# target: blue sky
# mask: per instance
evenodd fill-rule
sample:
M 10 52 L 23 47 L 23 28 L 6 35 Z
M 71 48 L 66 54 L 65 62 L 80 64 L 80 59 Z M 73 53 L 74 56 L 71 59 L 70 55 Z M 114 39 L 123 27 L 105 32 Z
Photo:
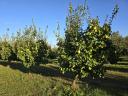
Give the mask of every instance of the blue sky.
M 65 19 L 67 15 L 69 3 L 72 2 L 73 6 L 75 7 L 80 4 L 84 3 L 84 0 L 0 0 L 0 34 L 1 36 L 6 33 L 7 28 L 9 28 L 10 29 L 9 34 L 10 36 L 12 33 L 16 33 L 17 30 L 22 29 L 27 25 L 33 24 L 32 23 L 32 17 L 34 20 L 35 24 L 43 30 L 45 30 L 47 25 L 48 25 L 48 30 L 47 34 L 48 42 L 53 45 L 55 45 L 56 41 L 55 35 L 54 32 L 56 29 L 58 23 L 59 21 L 61 33 L 63 36 L 64 32 L 65 24 Z M 128 35 L 128 0 L 89 0 L 87 1 L 90 9 L 91 16 L 94 17 L 99 16 L 100 21 L 102 24 L 106 16 L 107 15 L 111 16 L 112 10 L 113 9 L 115 4 L 117 3 L 119 6 L 119 12 L 117 16 L 114 20 L 112 26 L 112 30 L 115 31 L 119 31 L 122 36 Z

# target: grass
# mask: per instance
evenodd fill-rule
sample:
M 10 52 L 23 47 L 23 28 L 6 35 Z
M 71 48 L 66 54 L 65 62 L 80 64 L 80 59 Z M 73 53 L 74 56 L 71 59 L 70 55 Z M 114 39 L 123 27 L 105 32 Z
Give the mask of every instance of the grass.
M 128 56 L 124 56 L 120 57 L 118 62 L 116 63 L 118 64 L 105 64 L 104 67 L 108 70 L 115 71 L 124 72 L 128 72 Z
M 122 65 L 118 64 L 105 64 L 104 66 L 107 70 L 111 70 L 124 72 L 128 72 L 128 65 L 124 65 L 120 64 Z
M 76 94 L 73 93 L 71 89 L 70 90 L 71 81 L 60 77 L 53 77 L 43 76 L 39 74 L 29 73 L 25 73 L 18 71 L 20 70 L 15 70 L 8 67 L 5 67 L 0 65 L 0 96 L 69 96 L 67 95 L 71 94 L 71 96 L 74 94 L 75 95 L 78 94 L 83 94 L 83 96 L 88 93 L 89 94 L 95 94 L 94 96 L 100 96 L 96 94 L 104 94 L 104 96 L 107 94 L 106 92 L 100 89 L 98 89 L 90 90 L 90 92 L 86 90 L 86 93 L 85 90 L 79 89 Z M 47 67 L 50 67 L 51 65 L 50 66 L 48 65 Z
M 55 96 L 60 93 L 55 93 L 62 90 L 62 88 L 60 88 L 66 84 L 67 85 L 68 85 L 72 82 L 69 81 L 67 82 L 66 80 L 59 78 L 55 77 L 57 78 L 51 77 L 43 76 L 39 74 L 29 73 L 23 73 L 17 70 L 12 70 L 12 69 L 1 66 L 0 67 L 0 96 L 53 96 L 53 95 Z
M 128 80 L 128 73 L 121 72 L 115 71 L 113 71 L 107 70 L 107 74 L 113 75 L 119 77 L 123 78 L 127 78 Z
M 105 68 L 108 69 L 105 74 L 105 78 L 103 79 L 95 79 L 87 78 L 80 80 L 76 83 L 79 85 L 79 89 L 78 90 L 74 92 L 71 88 L 71 86 L 73 79 L 73 74 L 69 73 L 67 73 L 63 75 L 59 70 L 59 68 L 56 63 L 52 65 L 53 61 L 51 61 L 51 64 L 42 65 L 38 67 L 38 66 L 31 70 L 30 72 L 25 69 L 20 62 L 14 62 L 0 61 L 0 96 L 128 96 L 128 71 L 127 58 L 125 57 L 121 57 L 122 61 L 119 61 L 118 64 L 107 64 L 106 63 Z M 125 64 L 123 63 L 121 62 L 125 62 Z
M 120 59 L 124 60 L 128 60 L 128 56 L 121 56 Z
M 118 65 L 128 65 L 128 61 L 118 61 L 118 63 L 117 61 Z
M 128 69 L 128 65 L 124 65 L 112 64 L 107 64 L 103 66 L 107 67 L 116 68 Z
M 97 80 L 98 83 L 94 82 L 90 82 L 81 81 L 79 83 L 80 87 L 78 91 L 74 94 L 71 89 L 70 87 L 72 82 L 72 78 L 67 77 L 63 75 L 58 71 L 58 67 L 57 66 L 52 64 L 47 64 L 49 65 L 43 65 L 41 66 L 43 71 L 40 71 L 40 73 L 26 73 L 22 72 L 17 69 L 13 69 L 8 66 L 5 67 L 5 66 L 0 65 L 0 96 L 76 96 L 99 96 L 127 96 L 128 92 L 126 90 L 128 89 L 120 89 L 120 86 L 115 86 L 116 84 L 113 86 L 118 87 L 115 89 L 111 84 L 113 80 L 115 82 L 113 78 L 112 78 L 115 74 L 119 76 L 121 76 L 123 73 L 122 74 L 118 72 L 117 73 L 111 72 L 107 72 L 108 75 L 105 76 L 110 79 L 108 80 L 100 80 L 102 81 Z M 123 76 L 127 78 L 128 78 L 127 74 Z M 87 82 L 88 82 L 89 85 L 87 86 L 86 87 Z M 123 80 L 125 79 L 121 79 Z M 91 81 L 90 79 L 89 81 Z M 125 81 L 121 81 L 123 82 Z M 117 81 L 116 83 L 118 83 Z M 124 84 L 126 84 L 125 82 Z M 111 86 L 108 86 L 109 85 Z M 72 95 L 69 95 L 70 94 Z

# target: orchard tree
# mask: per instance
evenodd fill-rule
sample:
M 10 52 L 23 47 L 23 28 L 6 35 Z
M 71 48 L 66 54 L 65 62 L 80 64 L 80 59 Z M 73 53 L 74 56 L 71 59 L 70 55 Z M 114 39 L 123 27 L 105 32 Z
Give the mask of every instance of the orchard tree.
M 30 68 L 38 64 L 42 61 L 42 59 L 46 57 L 47 53 L 47 43 L 45 39 L 42 39 L 35 25 L 34 24 L 30 26 L 25 28 L 25 29 L 22 33 L 18 33 L 18 36 L 17 36 L 15 44 L 16 44 L 16 48 L 17 56 L 23 63 L 25 67 Z
M 9 60 L 9 58 L 12 54 L 12 49 L 8 41 L 6 40 L 5 40 L 1 42 L 1 47 L 0 45 L 1 49 L 0 47 L 1 50 L 0 51 L 1 59 L 5 60 Z
M 58 48 L 54 47 L 52 49 L 50 45 L 49 47 L 48 54 L 49 52 L 48 57 L 50 59 L 56 59 L 58 55 L 57 53 L 57 49 Z
M 1 39 L 0 37 L 0 59 L 5 60 L 11 61 L 12 60 L 17 60 L 15 58 L 15 54 L 12 47 L 12 43 L 11 39 L 8 34 L 9 33 L 7 33 L 3 35 Z M 8 28 L 7 31 L 9 30 Z
M 48 44 L 45 38 L 44 41 L 42 38 L 42 40 L 38 40 L 36 43 L 37 49 L 38 53 L 37 51 L 37 56 L 35 57 L 35 61 L 39 63 L 47 63 L 48 61 Z
M 4 60 L 10 60 L 8 61 L 13 60 L 14 52 L 13 52 L 10 39 L 7 33 L 2 37 L 4 38 L 1 38 L 0 43 L 0 58 Z
M 118 8 L 115 8 L 113 13 L 114 13 L 109 21 L 110 22 L 104 22 L 106 23 L 102 26 L 100 26 L 98 18 L 93 18 L 95 19 L 89 17 L 88 21 L 88 25 L 87 29 L 83 29 L 82 26 L 84 20 L 84 16 L 86 16 L 86 12 L 87 10 L 86 6 L 80 5 L 77 9 L 73 9 L 72 5 L 70 5 L 69 10 L 69 14 L 66 20 L 66 26 L 65 35 L 64 39 L 60 38 L 58 38 L 59 42 L 58 43 L 59 47 L 58 48 L 59 53 L 58 62 L 60 63 L 61 69 L 61 70 L 63 73 L 69 71 L 74 73 L 75 74 L 75 78 L 73 82 L 75 82 L 77 79 L 78 78 L 86 77 L 90 75 L 91 76 L 94 78 L 97 77 L 103 77 L 103 65 L 108 55 L 106 51 L 108 51 L 109 46 L 110 48 L 111 42 L 110 36 L 111 34 L 111 24 L 113 19 L 117 12 Z
M 112 41 L 114 45 L 118 46 L 122 46 L 123 37 L 120 35 L 118 31 L 117 32 L 113 32 L 111 36 Z
M 124 46 L 125 46 L 123 50 L 123 55 L 127 55 L 128 57 L 128 36 L 125 36 L 124 39 Z
M 119 33 L 120 32 L 113 32 L 111 35 L 111 39 L 112 43 L 110 49 L 109 50 L 108 61 L 112 64 L 116 64 L 119 59 L 120 55 L 121 56 L 124 49 L 125 48 L 124 39 Z
M 34 58 L 34 54 L 35 56 L 37 52 L 35 42 L 35 38 L 36 32 L 33 26 L 31 26 L 27 28 L 23 31 L 25 32 L 20 36 L 21 37 L 17 39 L 17 44 L 18 42 L 17 47 L 17 54 L 18 58 L 22 61 L 25 67 L 30 68 L 30 67 L 35 65 Z
M 124 39 L 125 43 L 125 48 L 127 48 L 128 50 L 128 37 L 127 35 Z

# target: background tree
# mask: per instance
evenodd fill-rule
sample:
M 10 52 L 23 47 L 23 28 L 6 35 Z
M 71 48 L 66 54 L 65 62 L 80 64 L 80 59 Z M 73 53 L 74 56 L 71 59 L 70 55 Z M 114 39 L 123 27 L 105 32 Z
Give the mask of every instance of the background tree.
M 109 51 L 108 61 L 113 64 L 116 64 L 119 59 L 119 57 L 123 55 L 125 52 L 122 51 L 125 51 L 125 43 L 124 38 L 120 35 L 118 31 L 117 32 L 113 32 L 111 35 L 111 39 L 112 43 L 111 47 Z
M 44 40 L 44 38 L 39 35 L 41 35 L 40 32 L 39 33 L 35 25 L 34 24 L 30 26 L 25 28 L 25 29 L 22 33 L 18 33 L 16 37 L 16 43 L 15 41 L 16 46 L 17 56 L 23 63 L 25 67 L 30 68 L 33 66 L 37 65 L 42 62 L 43 62 L 43 61 L 47 54 L 47 43 L 45 38 Z
M 48 51 L 48 46 L 47 41 L 42 39 L 43 40 L 39 40 L 36 42 L 38 53 L 37 52 L 38 55 L 34 58 L 36 58 L 35 61 L 39 63 L 48 63 L 48 54 L 49 56 Z
M 5 40 L 1 42 L 1 46 L 0 51 L 1 55 L 1 59 L 5 60 L 9 60 L 9 56 L 10 57 L 12 53 L 12 49 L 9 43 Z
M 55 47 L 52 48 L 49 46 L 48 58 L 51 59 L 57 59 L 58 54 L 57 53 L 57 48 Z
M 21 38 L 17 38 L 17 43 L 18 41 L 17 48 L 17 54 L 18 58 L 22 61 L 25 67 L 30 68 L 30 67 L 35 65 L 34 58 L 34 54 L 35 56 L 37 52 L 35 42 L 36 31 L 34 27 L 32 26 L 28 27 L 27 29 L 27 26 L 24 32 L 20 37 Z
M 128 57 L 128 36 L 126 36 L 125 38 L 124 36 L 124 41 L 125 47 L 123 51 L 123 55 L 127 55 Z
M 13 56 L 14 52 L 13 52 L 11 44 L 10 39 L 7 33 L 2 37 L 4 38 L 1 38 L 0 43 L 0 55 L 1 59 L 6 60 L 10 60 L 8 61 L 13 60 Z
M 128 36 L 126 36 L 125 39 L 125 47 L 128 48 Z

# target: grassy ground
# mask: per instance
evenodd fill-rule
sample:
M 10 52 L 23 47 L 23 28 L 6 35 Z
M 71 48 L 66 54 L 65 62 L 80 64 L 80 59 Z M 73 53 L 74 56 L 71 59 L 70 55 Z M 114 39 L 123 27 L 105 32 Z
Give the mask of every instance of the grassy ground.
M 59 96 L 59 90 L 60 92 L 64 89 L 60 88 L 64 85 L 69 85 L 71 82 L 64 79 L 58 77 L 44 76 L 43 76 L 39 74 L 29 73 L 25 73 L 21 72 L 18 70 L 13 70 L 13 69 L 1 66 L 0 67 L 0 96 L 54 96 L 58 95 Z
M 126 65 L 114 64 L 107 64 L 103 66 L 108 70 L 111 70 L 114 71 L 112 70 L 117 71 L 124 72 L 128 72 L 128 64 Z
M 118 64 L 105 64 L 104 67 L 108 70 L 115 71 L 124 72 L 128 73 L 128 57 L 126 56 L 122 56 L 121 58 L 120 56 L 120 60 L 116 63 Z
M 40 74 L 30 73 L 25 73 L 18 71 L 20 70 L 15 70 L 8 67 L 5 67 L 0 65 L 0 96 L 67 96 L 72 93 L 70 87 L 72 80 L 68 78 L 62 77 L 48 76 L 44 76 Z M 87 89 L 88 90 L 81 89 L 83 90 L 78 91 L 80 96 L 85 96 L 86 93 L 91 94 L 91 96 L 100 96 L 104 95 L 108 96 L 106 92 L 103 90 L 96 88 L 92 90 L 91 88 L 90 90 L 88 86 Z
M 1 65 L 0 66 L 0 96 L 73 96 L 72 91 L 70 87 L 72 83 L 73 79 L 73 78 L 72 74 L 64 74 L 66 75 L 61 74 L 59 70 L 57 65 L 53 64 L 41 65 L 41 66 L 34 69 L 33 70 L 32 72 L 27 72 L 25 69 L 24 71 L 21 65 L 19 69 L 18 66 L 20 65 L 10 64 L 12 65 L 4 64 L 7 62 L 5 62 Z M 77 96 L 128 96 L 128 72 L 124 72 L 109 70 L 107 70 L 105 74 L 105 78 L 103 79 L 95 79 L 95 80 L 87 78 L 83 80 L 78 82 L 80 89 L 76 92 Z

